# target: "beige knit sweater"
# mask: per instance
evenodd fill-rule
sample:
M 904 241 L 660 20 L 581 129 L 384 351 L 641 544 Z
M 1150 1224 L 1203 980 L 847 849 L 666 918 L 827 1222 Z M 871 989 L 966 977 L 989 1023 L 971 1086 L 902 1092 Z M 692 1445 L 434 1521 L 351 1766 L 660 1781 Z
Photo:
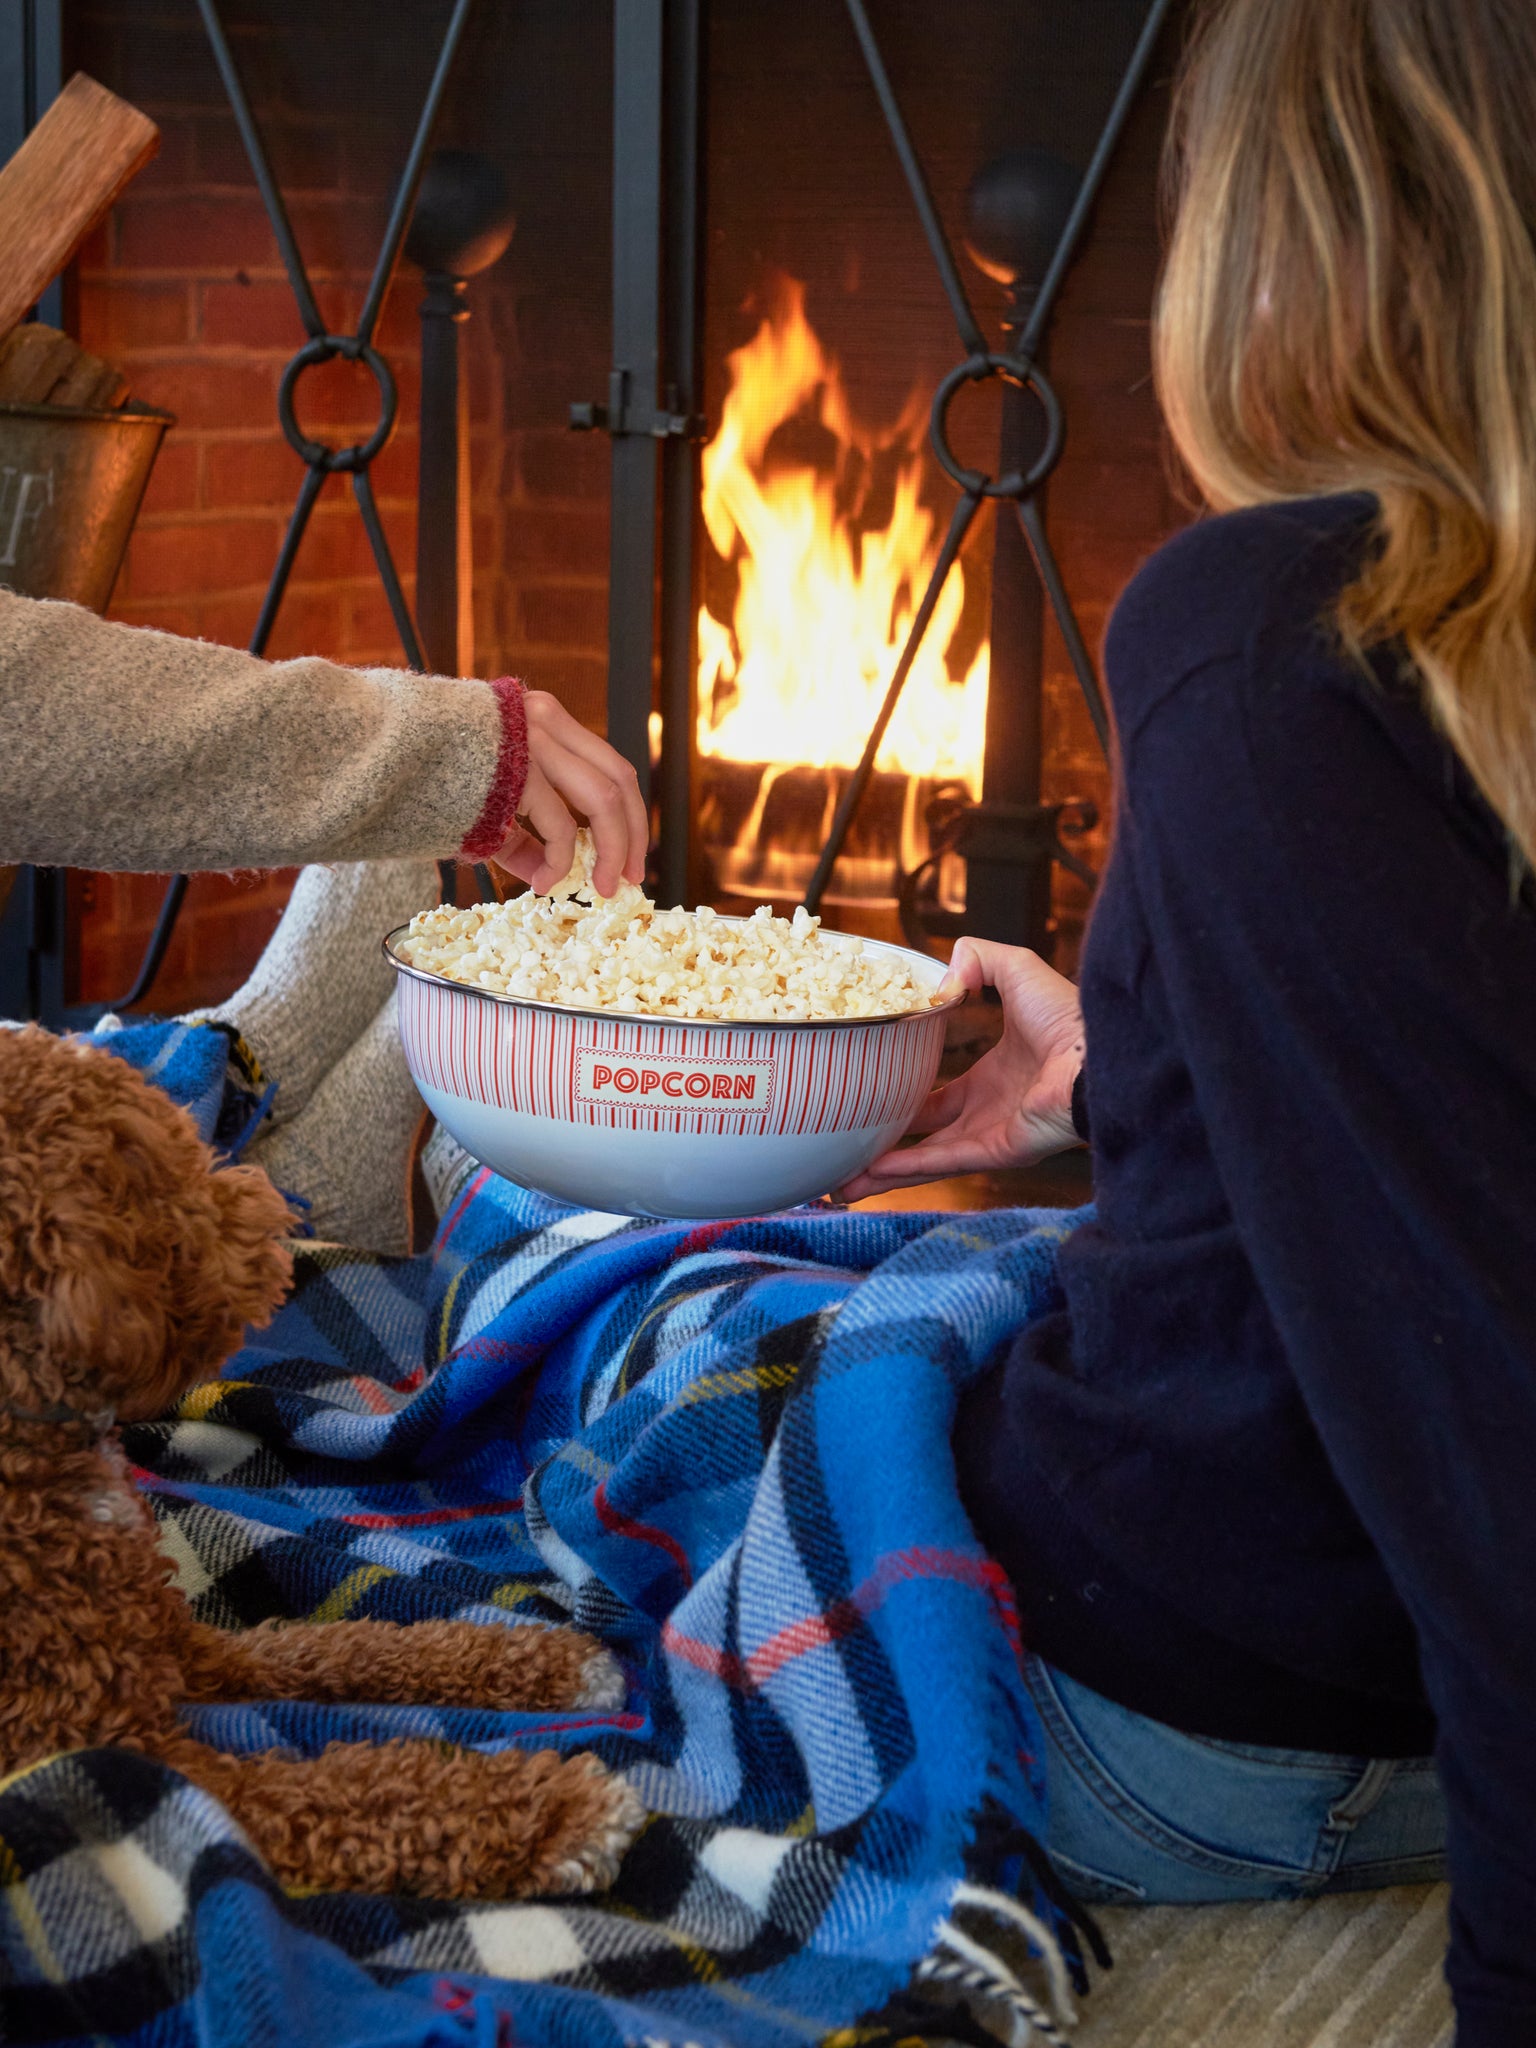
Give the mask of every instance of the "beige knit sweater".
M 223 869 L 492 851 L 516 808 L 526 758 L 520 699 L 514 688 L 379 669 L 355 671 L 315 657 L 268 664 L 237 650 L 108 622 L 76 606 L 0 593 L 0 860 L 121 870 Z

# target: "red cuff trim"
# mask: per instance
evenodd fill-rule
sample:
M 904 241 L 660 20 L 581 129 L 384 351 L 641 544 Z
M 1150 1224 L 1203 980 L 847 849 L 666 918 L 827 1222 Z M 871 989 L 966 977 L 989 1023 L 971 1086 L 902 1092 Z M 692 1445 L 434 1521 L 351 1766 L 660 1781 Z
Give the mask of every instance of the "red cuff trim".
M 521 681 L 505 676 L 491 681 L 489 686 L 497 698 L 501 719 L 501 739 L 491 783 L 480 816 L 460 847 L 460 858 L 479 861 L 494 856 L 510 835 L 527 778 L 529 756 L 526 718 Z

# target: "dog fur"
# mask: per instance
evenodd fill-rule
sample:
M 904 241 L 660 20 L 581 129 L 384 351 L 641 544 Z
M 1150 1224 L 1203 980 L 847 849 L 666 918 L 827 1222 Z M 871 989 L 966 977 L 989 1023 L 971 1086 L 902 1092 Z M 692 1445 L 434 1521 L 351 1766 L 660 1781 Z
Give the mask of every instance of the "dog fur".
M 218 1370 L 249 1326 L 268 1322 L 291 1280 L 288 1206 L 257 1167 L 217 1167 L 186 1113 L 106 1050 L 30 1028 L 0 1031 L 0 1776 L 71 1748 L 117 1743 L 161 1759 L 227 1805 L 282 1882 L 295 1888 L 400 1891 L 449 1898 L 589 1891 L 610 1881 L 643 1816 L 634 1794 L 593 1757 L 509 1751 L 491 1755 L 420 1741 L 331 1745 L 318 1757 L 224 1755 L 184 1734 L 177 1718 L 181 1702 L 240 1698 L 381 1701 L 542 1710 L 618 1705 L 623 1689 L 616 1665 L 592 1640 L 569 1630 L 430 1622 L 271 1623 L 233 1634 L 199 1623 L 183 1599 L 117 1446 L 114 1423 L 153 1419 Z

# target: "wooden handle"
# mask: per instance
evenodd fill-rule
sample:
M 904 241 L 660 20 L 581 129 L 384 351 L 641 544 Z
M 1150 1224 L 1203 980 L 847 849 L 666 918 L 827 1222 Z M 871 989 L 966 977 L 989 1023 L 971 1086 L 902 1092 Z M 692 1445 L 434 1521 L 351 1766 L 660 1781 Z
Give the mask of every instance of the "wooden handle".
M 159 130 L 147 116 L 81 72 L 73 76 L 0 174 L 0 249 L 6 253 L 0 276 L 0 336 L 9 331 L 35 302 L 130 181 L 159 149 Z

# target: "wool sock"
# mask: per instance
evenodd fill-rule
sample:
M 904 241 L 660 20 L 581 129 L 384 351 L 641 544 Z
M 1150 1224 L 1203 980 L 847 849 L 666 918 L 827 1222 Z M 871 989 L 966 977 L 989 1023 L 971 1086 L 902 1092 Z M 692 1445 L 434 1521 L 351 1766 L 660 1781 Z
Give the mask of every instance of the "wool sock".
M 438 866 L 427 859 L 305 867 L 299 876 L 277 928 L 247 982 L 219 1008 L 194 1013 L 187 1021 L 233 1025 L 254 1053 L 267 1080 L 278 1083 L 271 1124 L 279 1129 L 301 1116 L 326 1076 L 370 1027 L 393 989 L 395 976 L 380 950 L 384 935 L 439 899 Z
M 308 1219 L 318 1239 L 387 1255 L 402 1256 L 411 1252 L 410 1171 L 413 1142 L 426 1110 L 408 1073 L 399 1037 L 393 990 L 366 1029 L 323 1076 L 302 1111 L 281 1126 L 263 1131 L 247 1154 L 283 1190 L 303 1196 L 310 1204 Z
M 440 1222 L 461 1196 L 472 1178 L 481 1170 L 479 1162 L 439 1123 L 434 1122 L 421 1154 L 422 1173 L 433 1211 Z

